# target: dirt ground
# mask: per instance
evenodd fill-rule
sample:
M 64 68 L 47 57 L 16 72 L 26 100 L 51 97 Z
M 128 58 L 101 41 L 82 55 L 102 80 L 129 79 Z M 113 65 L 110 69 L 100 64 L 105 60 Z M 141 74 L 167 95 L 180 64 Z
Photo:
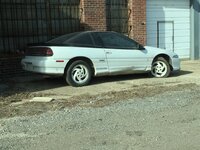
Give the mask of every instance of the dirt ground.
M 51 77 L 47 77 L 42 75 L 38 75 L 23 77 L 12 78 L 12 79 L 5 81 L 1 81 L 1 83 L 7 85 L 7 87 L 0 95 L 0 118 L 19 116 L 23 116 L 39 114 L 49 111 L 61 110 L 67 107 L 71 108 L 75 106 L 88 107 L 102 107 L 107 106 L 120 101 L 125 101 L 131 98 L 140 98 L 152 96 L 168 91 L 180 91 L 188 88 L 197 88 L 200 83 L 200 61 L 182 61 L 181 66 L 182 67 L 180 72 L 172 75 L 168 78 L 164 78 L 160 79 L 156 78 L 150 78 L 147 74 L 116 76 L 93 78 L 91 85 L 83 87 L 76 88 L 66 85 L 65 81 L 61 78 Z M 50 97 L 54 99 L 54 101 L 47 103 L 31 103 L 26 101 L 34 97 Z

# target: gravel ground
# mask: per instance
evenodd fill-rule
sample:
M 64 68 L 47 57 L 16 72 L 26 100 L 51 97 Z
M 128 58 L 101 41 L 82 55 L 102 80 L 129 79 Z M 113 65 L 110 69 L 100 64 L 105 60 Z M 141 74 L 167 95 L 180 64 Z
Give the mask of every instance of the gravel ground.
M 74 88 L 67 86 L 59 79 L 51 79 L 45 78 L 34 80 L 34 81 L 14 79 L 3 85 L 8 85 L 10 90 L 4 91 L 0 98 L 0 136 L 0 149 L 5 150 L 52 150 L 56 149 L 61 150 L 103 150 L 129 150 L 133 149 L 142 150 L 199 150 L 200 133 L 200 82 L 199 69 L 200 61 L 187 61 L 182 63 L 182 70 L 179 75 L 174 75 L 170 78 L 160 79 L 149 78 L 145 75 L 128 76 L 107 78 L 101 78 L 93 81 L 91 86 L 80 88 Z M 52 96 L 56 100 L 50 103 L 25 103 L 18 105 L 12 105 L 35 96 Z
M 200 86 L 193 85 L 190 89 L 185 89 L 181 91 L 166 92 L 150 97 L 130 99 L 127 101 L 100 108 L 86 108 L 78 107 L 70 109 L 65 109 L 61 111 L 49 112 L 38 116 L 6 119 L 0 121 L 0 149 L 11 150 L 52 150 L 56 149 L 61 150 L 65 149 L 76 150 L 90 150 L 99 149 L 127 150 L 131 149 L 144 150 L 153 150 L 157 149 L 161 150 L 196 150 L 200 149 L 199 141 L 200 139 L 200 115 L 199 117 L 200 108 Z

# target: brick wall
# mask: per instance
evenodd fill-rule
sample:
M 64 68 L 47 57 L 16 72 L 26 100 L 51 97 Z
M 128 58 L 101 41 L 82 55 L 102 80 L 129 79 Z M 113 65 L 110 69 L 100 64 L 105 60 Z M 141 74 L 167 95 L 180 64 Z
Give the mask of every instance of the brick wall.
M 103 31 L 107 30 L 106 19 L 106 0 L 81 0 L 81 4 L 80 6 L 82 11 L 81 12 L 81 22 L 84 27 L 85 30 L 96 30 Z M 146 45 L 146 0 L 129 0 L 128 5 L 129 10 L 127 10 L 128 15 L 129 13 L 129 18 L 128 22 L 129 26 L 129 32 L 130 30 L 129 36 L 142 44 Z
M 81 22 L 85 30 L 92 30 L 105 31 L 106 29 L 106 0 L 81 0 L 81 6 L 80 6 L 82 11 L 81 16 Z
M 146 45 L 146 0 L 129 0 L 129 4 L 128 4 L 130 16 L 129 21 L 129 23 L 130 37 L 134 39 L 142 44 Z

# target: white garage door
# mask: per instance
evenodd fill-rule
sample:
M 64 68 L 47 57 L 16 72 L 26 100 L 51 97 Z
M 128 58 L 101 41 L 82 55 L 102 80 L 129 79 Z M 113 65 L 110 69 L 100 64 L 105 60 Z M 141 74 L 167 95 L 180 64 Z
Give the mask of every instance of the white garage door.
M 189 4 L 190 6 L 189 0 L 147 0 L 147 45 L 157 47 L 164 48 L 168 50 L 173 50 L 182 58 L 189 58 L 190 52 L 190 9 Z

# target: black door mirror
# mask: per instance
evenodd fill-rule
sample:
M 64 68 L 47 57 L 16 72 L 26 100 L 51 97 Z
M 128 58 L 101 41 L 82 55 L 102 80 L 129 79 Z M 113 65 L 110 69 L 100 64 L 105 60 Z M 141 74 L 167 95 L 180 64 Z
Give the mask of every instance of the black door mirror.
M 144 46 L 140 44 L 139 44 L 138 48 L 139 46 L 139 50 L 145 50 Z

